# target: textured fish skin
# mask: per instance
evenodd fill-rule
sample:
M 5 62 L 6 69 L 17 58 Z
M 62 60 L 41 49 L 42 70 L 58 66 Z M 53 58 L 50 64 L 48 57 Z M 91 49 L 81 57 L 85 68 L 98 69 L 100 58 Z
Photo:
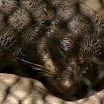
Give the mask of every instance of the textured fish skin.
M 92 8 L 88 7 L 85 3 L 80 0 L 63 0 L 65 1 L 59 0 L 1 0 L 0 3 L 0 62 L 1 64 L 0 69 L 3 70 L 5 66 L 15 67 L 14 71 L 19 69 L 17 68 L 26 69 L 37 70 L 40 72 L 40 76 L 45 76 L 48 83 L 60 93 L 64 94 L 70 93 L 70 95 L 77 95 L 84 86 L 88 85 L 84 82 L 87 78 L 89 82 L 90 82 L 95 84 L 98 79 L 99 75 L 103 70 L 104 56 L 104 20 L 102 16 L 95 12 Z

